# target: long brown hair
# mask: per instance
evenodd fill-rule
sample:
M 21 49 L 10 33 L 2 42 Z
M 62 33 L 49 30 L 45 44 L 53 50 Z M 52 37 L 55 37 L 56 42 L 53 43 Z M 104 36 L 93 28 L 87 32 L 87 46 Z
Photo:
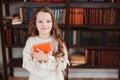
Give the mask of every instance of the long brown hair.
M 39 35 L 38 31 L 36 27 L 36 18 L 37 14 L 41 11 L 43 12 L 50 13 L 50 14 L 52 18 L 52 24 L 53 22 L 52 27 L 51 34 L 49 35 L 52 35 L 55 40 L 58 41 L 58 51 L 54 52 L 53 51 L 53 55 L 56 57 L 59 57 L 64 56 L 65 52 L 64 54 L 63 48 L 63 44 L 64 42 L 60 34 L 57 23 L 55 17 L 54 13 L 53 12 L 50 8 L 46 7 L 39 7 L 41 8 L 36 8 L 33 14 L 31 22 L 29 24 L 29 36 L 35 36 Z

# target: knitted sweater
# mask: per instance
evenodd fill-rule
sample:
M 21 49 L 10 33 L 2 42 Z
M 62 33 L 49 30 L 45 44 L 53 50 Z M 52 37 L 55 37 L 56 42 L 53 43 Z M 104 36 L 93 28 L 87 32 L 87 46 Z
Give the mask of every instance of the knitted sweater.
M 65 54 L 64 57 L 61 57 L 57 59 L 57 62 L 54 56 L 53 57 L 51 53 L 46 54 L 48 55 L 48 62 L 46 63 L 41 63 L 37 61 L 33 60 L 33 58 L 31 56 L 32 52 L 33 54 L 33 50 L 32 48 L 33 44 L 38 44 L 42 43 L 49 42 L 51 43 L 52 51 L 54 50 L 52 49 L 57 50 L 58 48 L 58 42 L 54 39 L 53 38 L 53 37 L 48 38 L 50 39 L 41 39 L 37 36 L 33 37 L 29 37 L 23 50 L 23 66 L 22 64 L 23 68 L 24 68 L 30 72 L 29 79 L 30 80 L 64 80 L 64 74 L 63 76 L 62 71 L 66 68 L 68 61 L 68 55 L 66 47 L 64 45 L 64 50 Z

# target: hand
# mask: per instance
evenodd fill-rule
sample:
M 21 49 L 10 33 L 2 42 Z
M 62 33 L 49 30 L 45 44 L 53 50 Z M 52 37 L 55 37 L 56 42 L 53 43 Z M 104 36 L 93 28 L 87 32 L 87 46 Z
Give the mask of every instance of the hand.
M 46 54 L 42 51 L 40 49 L 36 49 L 39 51 L 35 53 L 33 53 L 32 57 L 38 61 L 48 61 L 48 57 L 47 54 Z

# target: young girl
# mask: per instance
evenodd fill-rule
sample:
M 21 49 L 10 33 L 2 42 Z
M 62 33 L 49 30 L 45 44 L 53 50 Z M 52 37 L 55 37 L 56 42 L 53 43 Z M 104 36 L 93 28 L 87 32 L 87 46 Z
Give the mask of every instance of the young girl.
M 29 25 L 29 27 L 30 37 L 29 37 L 23 50 L 23 68 L 24 68 L 30 72 L 29 80 L 64 80 L 64 75 L 63 77 L 62 71 L 65 70 L 66 67 L 68 62 L 68 54 L 67 49 L 63 40 L 60 34 L 56 20 L 54 15 L 51 9 L 50 9 L 46 7 L 42 7 L 44 8 L 40 8 L 36 9 L 34 13 L 31 21 Z M 52 49 L 46 54 L 41 50 L 37 48 L 38 52 L 34 52 L 32 47 L 34 44 L 38 44 L 45 43 L 49 41 Z

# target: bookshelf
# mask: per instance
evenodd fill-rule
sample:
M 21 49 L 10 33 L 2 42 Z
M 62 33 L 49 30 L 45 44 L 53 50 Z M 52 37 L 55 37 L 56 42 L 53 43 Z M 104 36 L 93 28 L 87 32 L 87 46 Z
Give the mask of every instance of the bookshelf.
M 76 48 L 83 49 L 87 57 L 86 63 L 84 64 L 79 64 L 79 63 L 74 66 L 72 66 L 72 61 L 70 67 L 70 68 L 74 69 L 78 68 L 82 68 L 99 69 L 119 69 L 120 67 L 119 62 L 120 62 L 119 58 L 120 58 L 119 52 L 120 52 L 119 39 L 120 36 L 119 35 L 120 30 L 119 25 L 119 18 L 116 17 L 119 17 L 119 3 L 114 2 L 90 2 L 91 0 L 88 2 L 79 2 L 72 0 L 75 2 L 69 2 L 69 24 L 68 31 L 69 29 L 68 37 L 69 35 L 68 42 L 68 49 L 73 49 L 73 47 L 76 51 Z M 71 52 L 71 50 L 68 51 Z M 77 53 L 75 52 L 74 52 L 72 53 Z M 83 58 L 79 57 L 80 58 L 82 59 Z M 79 54 L 81 53 L 80 51 Z M 71 57 L 70 60 L 71 62 Z M 119 76 L 120 78 L 120 75 L 118 75 Z M 70 56 L 72 56 L 71 54 Z
M 3 25 L 3 21 L 2 16 L 3 16 L 2 9 L 2 2 L 0 0 L 0 18 L 1 16 L 0 23 L 0 30 L 1 30 Z
M 28 26 L 27 26 L 29 22 L 32 15 L 34 9 L 38 7 L 44 6 L 46 5 L 52 9 L 56 16 L 57 21 L 60 27 L 61 32 L 64 37 L 65 37 L 65 33 L 66 27 L 65 29 L 66 15 L 65 17 L 66 13 L 66 5 L 65 3 L 67 2 L 39 2 L 39 3 L 35 1 L 34 2 L 30 1 L 25 2 L 23 1 L 19 1 L 15 0 L 17 1 L 11 1 L 13 2 L 6 1 L 2 3 L 6 6 L 4 8 L 6 12 L 7 13 L 5 13 L 7 17 L 3 17 L 4 23 L 3 35 L 1 36 L 7 36 L 3 38 L 5 42 L 1 42 L 4 44 L 3 50 L 5 51 L 2 53 L 5 54 L 4 57 L 5 60 L 4 61 L 5 64 L 4 65 L 5 69 L 4 67 L 4 80 L 8 80 L 9 76 L 14 77 L 14 68 L 16 67 L 20 67 L 18 68 L 22 67 L 22 57 L 18 58 L 13 57 L 13 49 L 16 48 L 23 48 L 26 40 L 27 38 L 27 33 L 26 33 L 28 29 L 27 30 Z M 20 16 L 21 20 L 22 18 L 23 23 L 21 24 L 15 24 L 17 25 L 12 24 L 13 18 L 17 16 L 19 13 L 23 13 Z M 15 16 L 13 17 L 8 17 L 12 15 L 13 15 Z M 6 53 L 7 54 L 9 55 L 7 57 Z M 4 49 L 7 49 L 7 50 L 6 50 Z M 8 54 L 7 51 L 8 50 Z
M 42 0 L 45 1 L 45 2 L 41 2 L 37 0 L 19 0 L 21 1 L 14 0 L 10 1 L 6 0 L 1 2 L 1 4 L 4 4 L 5 16 L 10 16 L 17 12 L 18 15 L 19 13 L 19 9 L 21 14 L 22 13 L 25 15 L 20 15 L 20 19 L 21 17 L 23 22 L 22 24 L 13 25 L 11 24 L 11 20 L 7 20 L 7 23 L 5 19 L 1 19 L 0 19 L 3 24 L 3 20 L 5 21 L 4 27 L 2 32 L 2 36 L 4 39 L 2 38 L 2 46 L 4 73 L 4 80 L 8 80 L 9 75 L 10 76 L 14 77 L 14 70 L 12 70 L 16 67 L 21 67 L 22 63 L 22 58 L 14 58 L 13 55 L 12 48 L 23 48 L 26 40 L 27 38 L 27 24 L 29 23 L 31 14 L 36 7 L 40 7 L 46 5 L 52 9 L 56 15 L 56 18 L 59 25 L 59 27 L 66 43 L 69 53 L 69 57 L 71 64 L 68 68 L 77 69 L 75 68 L 104 69 L 119 69 L 119 73 L 118 74 L 120 79 L 120 27 L 120 6 L 118 2 L 114 0 L 101 0 L 101 2 L 92 2 L 96 0 L 90 0 L 83 2 L 82 2 L 75 0 L 66 0 L 62 2 L 53 2 L 56 1 L 50 2 L 46 2 L 48 0 Z M 7 49 L 8 51 L 8 55 L 9 63 L 7 60 Z M 70 74 L 69 73 L 69 69 L 67 69 L 68 74 Z M 29 13 L 28 15 L 26 12 L 27 10 Z M 66 80 L 68 79 L 68 75 L 67 75 Z M 2 13 L 2 9 L 0 10 L 1 12 L 0 13 Z M 1 8 L 3 7 L 2 5 Z

